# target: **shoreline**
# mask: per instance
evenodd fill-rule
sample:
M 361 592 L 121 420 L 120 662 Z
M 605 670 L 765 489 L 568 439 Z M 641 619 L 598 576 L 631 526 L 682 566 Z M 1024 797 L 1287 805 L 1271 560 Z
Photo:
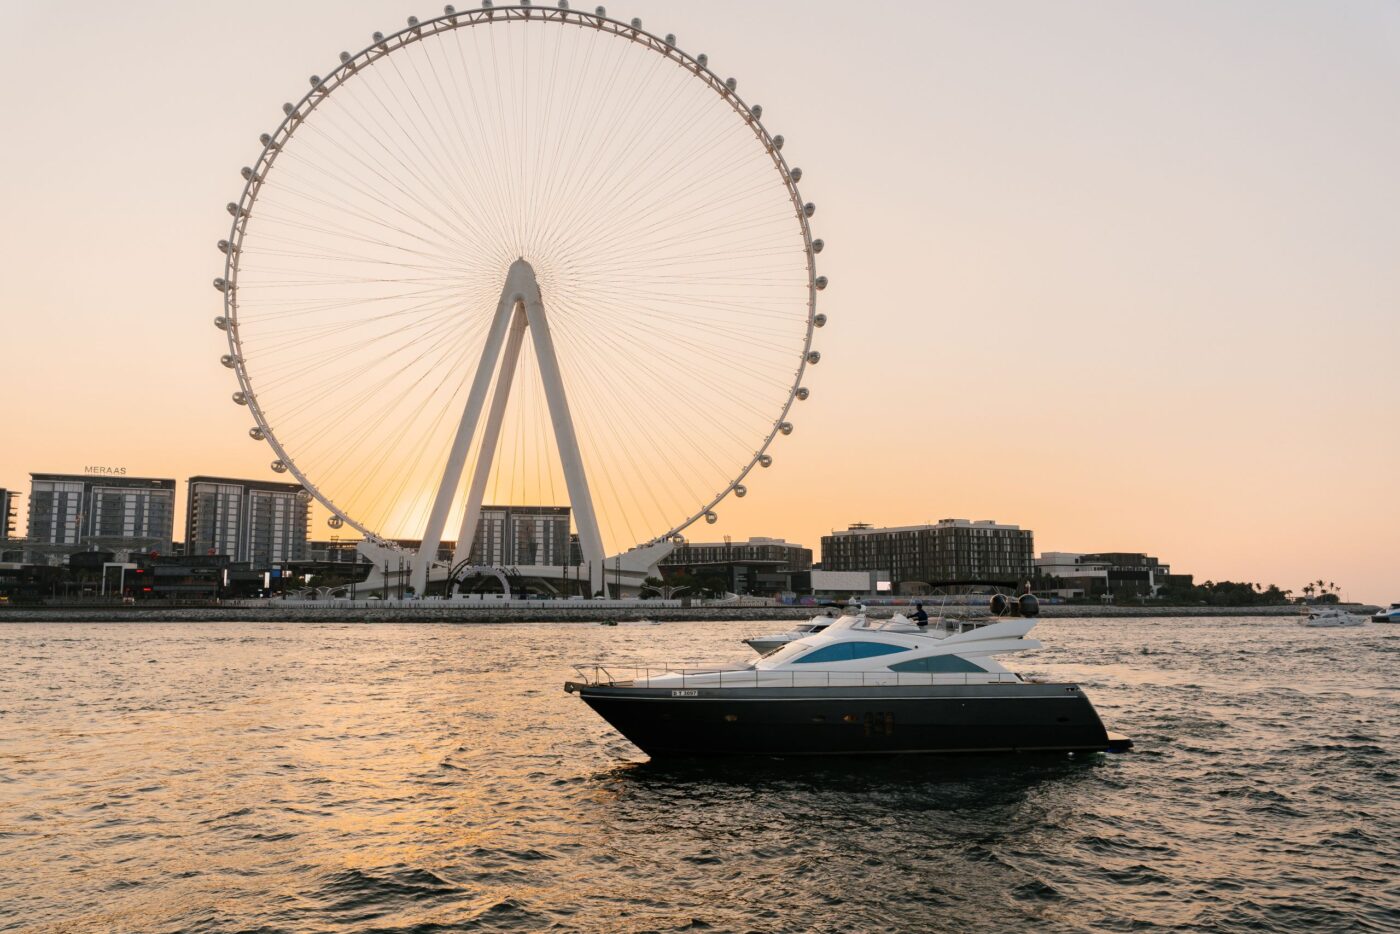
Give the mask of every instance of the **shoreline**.
M 260 607 L 180 607 L 162 608 L 102 607 L 0 608 L 0 624 L 59 622 L 87 623 L 218 622 L 273 623 L 431 623 L 458 624 L 631 622 L 646 619 L 661 622 L 796 621 L 809 619 L 821 610 L 815 607 L 643 607 L 475 608 L 424 606 L 372 608 L 321 606 L 300 607 L 291 604 Z M 1105 619 L 1121 618 L 1296 617 L 1303 611 L 1297 606 L 1231 607 L 1121 607 L 1052 605 L 1041 607 L 1040 619 L 1082 618 Z M 1376 608 L 1347 604 L 1352 611 L 1369 617 Z M 895 607 L 874 607 L 871 612 L 882 617 Z

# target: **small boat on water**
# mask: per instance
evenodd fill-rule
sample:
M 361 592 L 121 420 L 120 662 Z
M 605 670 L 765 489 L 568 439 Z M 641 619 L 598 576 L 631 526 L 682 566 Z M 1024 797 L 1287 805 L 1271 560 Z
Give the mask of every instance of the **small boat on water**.
M 1379 611 L 1371 617 L 1372 622 L 1381 623 L 1391 623 L 1400 624 L 1400 603 L 1392 603 L 1388 609 L 1383 609 Z
M 810 635 L 822 632 L 837 620 L 834 616 L 823 615 L 814 617 L 809 621 L 799 623 L 784 633 L 755 637 L 743 640 L 745 644 L 761 655 L 765 655 L 792 642 Z
M 996 656 L 1039 648 L 1041 643 L 1026 636 L 1036 623 L 1033 618 L 1014 618 L 958 633 L 919 631 L 857 615 L 836 619 L 821 632 L 799 638 L 747 666 L 723 669 L 623 669 L 599 665 L 578 669 L 583 678 L 565 685 L 631 742 L 654 758 L 673 756 L 798 756 L 854 754 L 1124 751 L 1133 744 L 1126 738 L 1108 732 L 1079 684 L 1025 678 L 1000 665 Z
M 1321 607 L 1310 609 L 1302 624 L 1311 628 L 1338 628 L 1363 626 L 1367 623 L 1365 617 L 1347 612 L 1336 607 Z

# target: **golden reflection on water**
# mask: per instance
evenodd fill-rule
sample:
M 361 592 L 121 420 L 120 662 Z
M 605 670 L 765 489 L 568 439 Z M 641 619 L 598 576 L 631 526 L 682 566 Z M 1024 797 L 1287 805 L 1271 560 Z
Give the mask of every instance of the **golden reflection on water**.
M 1393 787 L 1400 736 L 1388 704 L 1356 703 L 1360 684 L 1381 693 L 1399 641 L 1372 630 L 1325 642 L 1246 620 L 1193 629 L 1093 621 L 1045 621 L 1038 633 L 1048 648 L 1026 659 L 1025 670 L 1080 679 L 1108 724 L 1138 741 L 1133 754 L 1062 759 L 899 759 L 888 762 L 649 762 L 561 686 L 575 660 L 706 661 L 753 628 L 742 623 L 610 628 L 591 626 L 0 626 L 0 879 L 12 914 L 38 930 L 329 929 L 479 924 L 504 929 L 643 930 L 702 921 L 718 929 L 797 929 L 775 905 L 819 928 L 857 920 L 864 929 L 916 929 L 935 917 L 966 930 L 997 930 L 992 921 L 1094 928 L 1103 920 L 1159 924 L 1257 923 L 1260 930 L 1288 930 L 1301 914 L 1325 924 L 1343 904 L 1319 885 L 1341 886 L 1347 911 L 1377 919 L 1398 907 L 1379 867 L 1398 858 Z

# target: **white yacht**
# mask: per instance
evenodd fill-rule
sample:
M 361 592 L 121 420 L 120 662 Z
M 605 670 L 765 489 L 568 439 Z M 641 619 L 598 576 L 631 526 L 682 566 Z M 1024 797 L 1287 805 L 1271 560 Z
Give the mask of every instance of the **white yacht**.
M 1307 617 L 1303 621 L 1303 625 L 1313 628 L 1335 628 L 1364 626 L 1366 622 L 1365 617 L 1347 612 L 1337 607 L 1314 607 L 1309 609 Z
M 1125 750 L 1132 741 L 1107 732 L 1091 703 L 1077 684 L 1026 679 L 1002 666 L 997 657 L 1041 647 L 1027 635 L 1036 623 L 1034 618 L 1012 618 L 963 632 L 920 631 L 914 624 L 846 615 L 819 632 L 796 639 L 747 666 L 727 669 L 623 669 L 599 665 L 565 685 L 640 749 L 653 756 L 798 755 Z
M 765 655 L 795 640 L 821 632 L 838 620 L 832 616 L 823 615 L 814 617 L 810 621 L 798 623 L 789 630 L 783 633 L 754 637 L 742 641 L 761 655 Z
M 1383 609 L 1379 611 L 1371 617 L 1372 621 L 1378 623 L 1395 623 L 1400 624 L 1400 603 L 1392 603 L 1388 609 Z

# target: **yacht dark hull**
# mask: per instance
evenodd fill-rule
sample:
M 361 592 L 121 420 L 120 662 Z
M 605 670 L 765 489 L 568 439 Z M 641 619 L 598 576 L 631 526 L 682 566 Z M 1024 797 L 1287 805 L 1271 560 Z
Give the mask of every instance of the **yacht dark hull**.
M 1092 704 L 1077 685 L 1018 683 L 976 685 L 789 688 L 701 688 L 684 690 L 616 685 L 567 685 L 622 735 L 653 758 L 693 756 L 786 756 L 1100 751 L 1130 746 L 1122 737 L 1110 737 Z

